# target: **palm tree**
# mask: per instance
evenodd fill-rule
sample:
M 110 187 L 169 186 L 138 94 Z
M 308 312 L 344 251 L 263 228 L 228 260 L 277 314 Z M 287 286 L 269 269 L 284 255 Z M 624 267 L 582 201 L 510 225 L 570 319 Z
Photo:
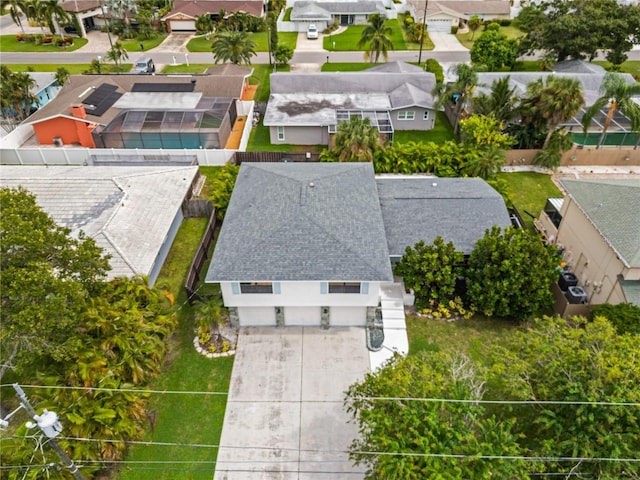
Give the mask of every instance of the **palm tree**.
M 113 45 L 111 49 L 107 52 L 106 57 L 110 60 L 114 61 L 117 67 L 119 66 L 122 59 L 128 59 L 128 54 L 126 50 L 120 42 L 116 41 Z
M 472 99 L 473 113 L 486 116 L 492 115 L 501 123 L 505 123 L 511 120 L 515 115 L 516 105 L 518 101 L 517 91 L 516 87 L 510 88 L 510 76 L 506 76 L 492 82 L 490 94 L 482 93 Z
M 256 45 L 249 37 L 248 33 L 241 31 L 219 31 L 214 37 L 214 41 L 212 45 L 212 50 L 215 64 L 220 63 L 230 62 L 234 64 L 251 64 L 251 57 L 256 55 L 255 50 Z
M 392 28 L 386 23 L 386 19 L 379 14 L 374 14 L 369 16 L 368 20 L 369 24 L 365 28 L 362 33 L 361 37 L 357 44 L 358 49 L 368 45 L 365 54 L 365 60 L 377 63 L 381 54 L 386 61 L 388 57 L 388 50 L 394 48 L 389 36 L 392 32 Z
M 55 76 L 56 84 L 61 87 L 64 86 L 70 75 L 69 71 L 65 68 L 63 67 L 59 67 L 56 71 Z
M 472 33 L 471 40 L 473 40 L 475 33 L 479 28 L 482 24 L 482 19 L 476 15 L 474 15 L 468 20 L 467 25 L 469 29 Z
M 542 116 L 547 120 L 548 132 L 544 143 L 543 148 L 547 146 L 554 131 L 558 128 L 560 124 L 571 120 L 580 110 L 584 104 L 584 98 L 581 85 L 579 81 L 573 78 L 567 77 L 559 77 L 551 75 L 546 80 L 546 84 L 543 84 L 539 98 L 538 109 Z
M 219 297 L 215 296 L 205 301 L 198 301 L 194 314 L 197 325 L 202 329 L 206 329 L 210 331 L 212 335 L 217 341 L 221 341 L 220 327 L 224 326 L 225 320 L 223 315 L 224 309 L 222 301 Z
M 372 126 L 369 119 L 352 116 L 349 121 L 345 121 L 338 124 L 336 133 L 333 139 L 334 143 L 333 151 L 335 151 L 340 162 L 369 162 L 373 161 L 375 152 L 380 148 L 380 139 L 378 130 Z
M 466 164 L 463 168 L 463 173 L 468 176 L 484 178 L 485 180 L 493 178 L 504 164 L 506 158 L 504 150 L 495 145 L 490 145 L 478 150 L 472 158 L 468 160 Z
M 445 103 L 450 102 L 453 98 L 455 105 L 455 113 L 454 132 L 457 136 L 459 132 L 459 121 L 463 110 L 471 98 L 478 81 L 477 73 L 467 64 L 462 63 L 454 66 L 453 71 L 457 77 L 456 81 L 447 85 L 441 84 L 436 85 L 433 94 L 438 97 L 436 104 L 436 108 L 442 107 Z
M 108 0 L 108 7 L 112 14 L 123 21 L 125 28 L 123 34 L 128 35 L 130 31 L 130 18 L 131 14 L 135 14 L 137 11 L 137 4 L 136 0 Z
M 596 100 L 592 106 L 588 108 L 582 119 L 583 132 L 586 134 L 594 117 L 598 114 L 598 112 L 608 106 L 607 112 L 602 127 L 602 132 L 598 141 L 598 147 L 601 146 L 605 139 L 607 131 L 615 114 L 619 111 L 631 120 L 631 129 L 635 132 L 640 131 L 640 107 L 633 101 L 632 97 L 640 95 L 640 83 L 636 83 L 630 84 L 625 81 L 624 77 L 616 73 L 607 73 L 604 78 L 600 88 L 601 97 Z
M 41 0 L 39 8 L 40 18 L 48 23 L 51 34 L 55 34 L 55 25 L 59 27 L 60 36 L 64 39 L 64 25 L 70 21 L 70 16 L 62 7 L 57 0 Z
M 205 33 L 209 36 L 213 31 L 215 27 L 213 20 L 210 14 L 206 13 L 200 15 L 196 17 L 195 24 L 196 28 L 200 31 Z
M 20 0 L 2 0 L 0 4 L 3 11 L 8 8 L 9 14 L 14 23 L 20 28 L 23 34 L 25 33 L 21 18 L 24 14 L 26 18 L 26 5 L 24 1 Z

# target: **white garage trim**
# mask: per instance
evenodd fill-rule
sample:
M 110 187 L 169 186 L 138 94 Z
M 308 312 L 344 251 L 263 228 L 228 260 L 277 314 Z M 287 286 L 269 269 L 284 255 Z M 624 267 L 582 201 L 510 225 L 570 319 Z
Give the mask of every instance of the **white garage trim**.
M 170 20 L 171 31 L 196 31 L 195 20 Z

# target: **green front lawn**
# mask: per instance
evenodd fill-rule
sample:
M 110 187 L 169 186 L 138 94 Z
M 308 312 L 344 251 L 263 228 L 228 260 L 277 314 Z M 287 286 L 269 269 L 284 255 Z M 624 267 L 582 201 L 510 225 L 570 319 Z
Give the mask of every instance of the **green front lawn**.
M 348 27 L 346 31 L 337 35 L 328 34 L 323 36 L 323 49 L 330 51 L 365 51 L 365 48 L 359 48 L 357 45 L 362 35 L 363 30 L 367 27 L 364 25 L 354 25 Z M 407 50 L 408 48 L 405 42 L 402 30 L 398 21 L 395 19 L 387 22 L 392 29 L 392 33 L 390 39 L 393 45 L 393 50 Z
M 519 328 L 515 323 L 504 320 L 490 319 L 482 319 L 462 320 L 451 322 L 443 320 L 435 320 L 408 314 L 406 320 L 409 343 L 409 355 L 414 355 L 422 351 L 444 351 L 465 354 L 474 360 L 482 363 L 486 360 L 488 349 L 491 346 L 502 343 L 517 332 Z
M 504 180 L 507 184 L 507 192 L 509 199 L 518 210 L 529 227 L 533 226 L 533 216 L 537 217 L 544 207 L 547 198 L 554 197 L 563 197 L 560 191 L 553 182 L 550 175 L 531 172 L 512 172 L 508 173 L 499 173 L 498 178 Z
M 357 72 L 362 71 L 377 65 L 378 64 L 366 63 L 323 63 L 321 70 L 323 72 Z
M 460 33 L 456 34 L 457 38 L 463 46 L 469 49 L 473 46 L 474 41 L 481 35 L 483 31 L 483 27 L 480 27 L 475 33 L 475 35 L 470 31 L 466 33 Z M 525 33 L 520 30 L 516 27 L 512 25 L 508 26 L 500 26 L 500 32 L 505 34 L 508 38 L 513 39 L 519 38 L 525 36 Z M 473 34 L 473 40 L 471 39 Z
M 628 60 L 621 65 L 620 72 L 623 73 L 629 73 L 637 79 L 640 78 L 640 60 Z M 594 61 L 593 63 L 603 66 L 607 70 L 611 70 L 612 64 L 606 61 Z
M 141 50 L 140 45 L 140 39 L 134 39 L 123 41 L 121 42 L 123 46 L 127 52 L 134 52 L 147 51 L 156 47 L 164 41 L 168 35 L 167 33 L 157 33 L 153 38 L 142 41 L 144 48 L 145 49 Z
M 28 71 L 41 72 L 56 72 L 58 68 L 63 67 L 72 75 L 87 73 L 90 68 L 90 64 L 53 64 L 4 64 L 14 72 L 24 72 Z M 133 66 L 131 63 L 122 63 L 119 68 L 116 68 L 115 64 L 102 64 L 102 72 L 106 74 L 111 73 L 129 72 Z
M 189 65 L 185 64 L 173 65 L 167 65 L 162 68 L 162 73 L 167 74 L 184 74 L 188 73 L 193 74 L 202 74 L 210 67 L 215 65 L 213 63 L 209 64 L 204 64 L 190 63 Z
M 72 45 L 64 47 L 59 47 L 53 44 L 43 45 L 36 45 L 35 43 L 19 42 L 18 41 L 15 34 L 10 35 L 0 35 L 0 52 L 38 52 L 43 53 L 52 52 L 71 52 L 79 49 L 88 43 L 88 39 L 74 37 Z
M 195 37 L 188 42 L 187 49 L 191 52 L 211 52 L 211 48 L 213 41 L 213 36 L 208 40 L 206 39 L 206 35 Z M 265 32 L 253 33 L 249 34 L 249 38 L 256 43 L 255 52 L 268 52 L 267 33 L 265 30 Z M 278 32 L 278 41 L 280 45 L 286 45 L 295 50 L 298 34 L 295 32 Z

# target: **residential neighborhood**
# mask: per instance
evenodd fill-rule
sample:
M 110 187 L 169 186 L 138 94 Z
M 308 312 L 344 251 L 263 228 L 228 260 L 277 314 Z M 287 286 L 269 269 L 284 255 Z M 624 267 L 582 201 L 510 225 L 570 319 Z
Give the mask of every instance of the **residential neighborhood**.
M 3 478 L 287 480 L 535 478 L 546 477 L 635 479 L 640 473 L 640 395 L 640 130 L 640 8 L 637 2 L 612 0 L 537 2 L 478 0 L 285 1 L 223 0 L 6 0 L 0 18 L 0 296 L 0 462 Z

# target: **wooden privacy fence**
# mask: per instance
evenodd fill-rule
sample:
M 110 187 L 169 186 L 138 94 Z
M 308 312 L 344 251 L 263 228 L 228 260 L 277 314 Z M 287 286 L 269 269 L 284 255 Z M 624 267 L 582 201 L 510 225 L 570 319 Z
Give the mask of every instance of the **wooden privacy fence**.
M 288 162 L 319 162 L 319 153 L 313 152 L 236 152 L 230 162 L 239 165 L 245 162 L 252 162 L 256 163 L 261 162 L 265 163 Z
M 211 206 L 211 212 L 209 217 L 209 221 L 195 254 L 188 271 L 185 282 L 185 289 L 190 306 L 196 301 L 203 299 L 197 292 L 197 287 L 200 281 L 202 269 L 208 257 L 208 253 L 214 238 L 215 231 L 218 226 L 218 221 L 216 217 L 216 209 Z

